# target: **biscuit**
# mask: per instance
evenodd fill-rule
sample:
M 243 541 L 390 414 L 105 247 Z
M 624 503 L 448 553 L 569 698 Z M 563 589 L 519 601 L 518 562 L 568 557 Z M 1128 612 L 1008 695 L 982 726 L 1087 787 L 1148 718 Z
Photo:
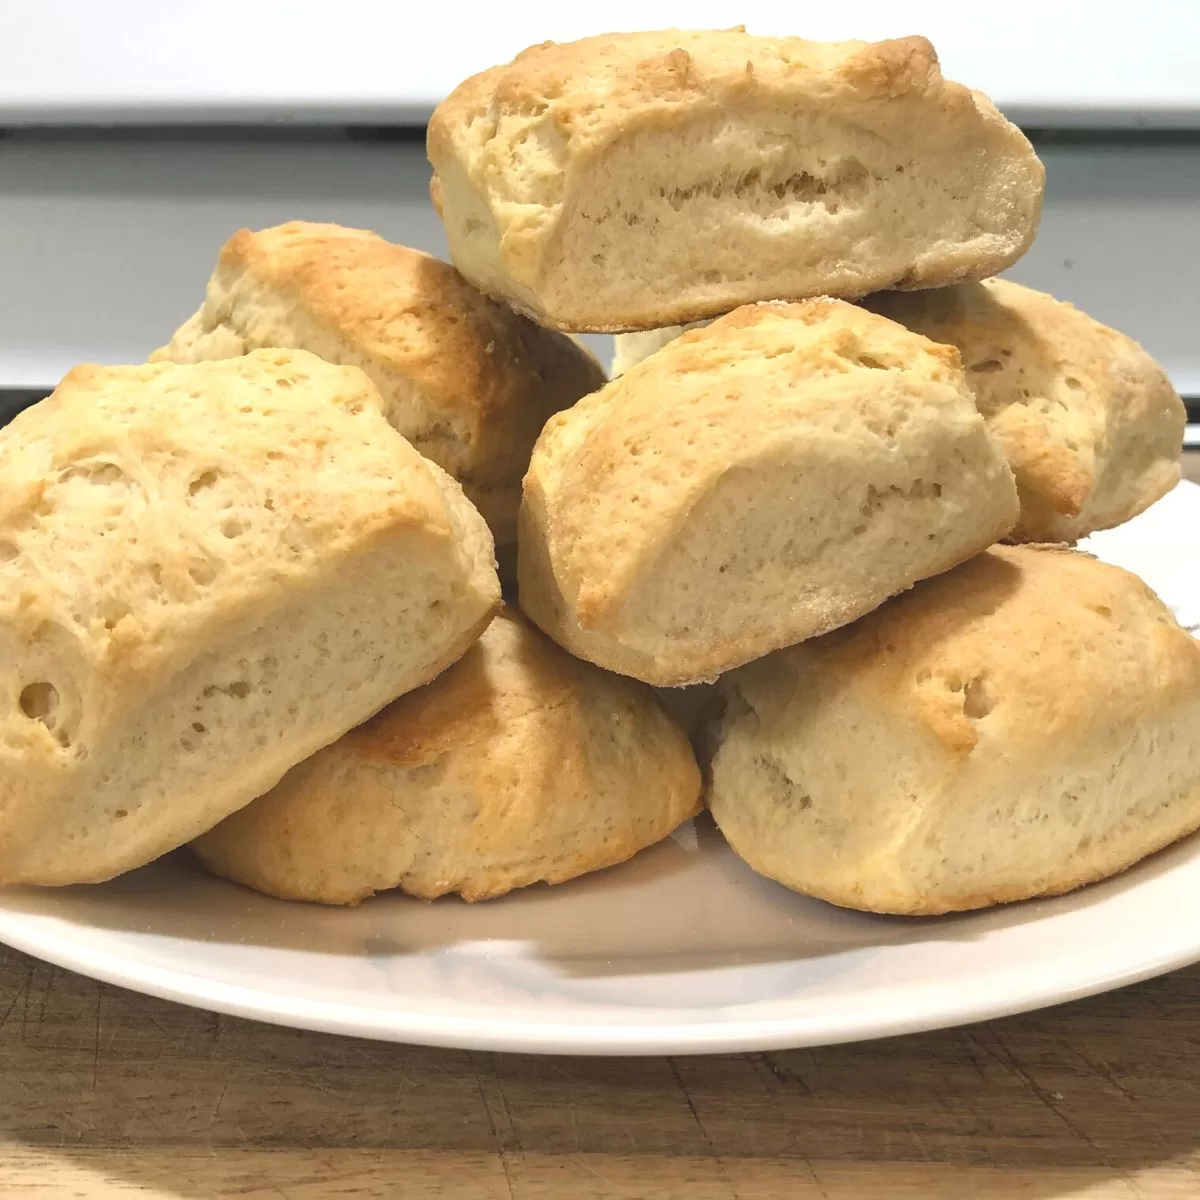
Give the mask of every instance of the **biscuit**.
M 587 350 L 562 335 L 541 328 L 472 288 L 450 265 L 367 231 L 298 221 L 255 232 L 240 230 L 222 248 L 202 306 L 151 359 L 187 362 L 236 356 L 261 347 L 304 348 L 331 362 L 361 367 L 379 388 L 389 421 L 422 453 L 455 477 L 489 523 L 502 556 L 514 541 L 520 485 L 534 441 L 548 416 L 605 383 L 603 370 Z
M 388 426 L 375 386 L 356 368 L 332 366 L 306 352 L 271 350 L 224 362 L 77 368 L 46 398 L 0 432 L 0 883 L 66 884 L 104 880 L 188 841 L 273 786 L 288 769 L 410 689 L 425 683 L 469 648 L 500 602 L 489 530 L 455 483 Z
M 955 352 L 837 299 L 749 306 L 685 335 L 548 423 L 533 453 L 521 512 L 518 569 L 520 605 L 542 628 L 574 654 L 623 674 L 668 687 L 706 680 L 743 662 L 849 622 L 923 577 L 945 570 L 1005 536 L 1017 517 L 1013 476 L 976 408 Z
M 1200 826 L 1200 648 L 1140 579 L 1071 549 L 1021 546 L 996 548 L 937 578 L 925 581 L 852 626 L 752 664 L 722 681 L 726 709 L 708 733 L 709 805 L 730 844 L 754 869 L 798 891 L 847 907 L 882 913 L 932 915 L 1065 892 L 1116 873 Z
M 1068 542 L 1127 521 L 1169 491 L 1180 479 L 1179 463 L 1186 417 L 1183 404 L 1161 367 L 1132 339 L 1099 323 L 1070 304 L 1004 279 L 918 293 L 886 293 L 868 298 L 867 306 L 922 335 L 958 347 L 979 407 L 1013 468 L 1021 499 L 1021 516 L 1013 538 L 1031 541 Z
M 751 36 L 740 30 L 611 34 L 567 44 L 545 43 L 464 82 L 433 112 L 426 146 L 435 171 L 430 193 L 446 227 L 452 260 L 476 286 L 557 329 L 604 331 L 647 329 L 718 315 L 748 302 L 818 296 L 856 297 L 882 288 L 925 288 L 991 276 L 1015 262 L 1030 245 L 1039 219 L 1045 173 L 1029 142 L 983 95 L 943 79 L 934 50 L 924 38 L 833 43 Z
M 279 786 L 196 841 L 195 848 L 208 869 L 272 895 L 333 904 L 353 904 L 378 891 L 396 888 L 427 900 L 452 892 L 477 901 L 540 881 L 556 883 L 618 863 L 667 836 L 698 809 L 700 778 L 690 744 L 649 689 L 572 659 L 511 610 L 503 611 L 464 657 L 429 686 L 405 696 L 368 722 L 288 773 Z

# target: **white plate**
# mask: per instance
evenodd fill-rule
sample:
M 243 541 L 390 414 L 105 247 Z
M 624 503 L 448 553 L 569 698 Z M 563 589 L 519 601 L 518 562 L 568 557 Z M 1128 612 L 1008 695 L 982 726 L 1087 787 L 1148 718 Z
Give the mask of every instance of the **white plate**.
M 710 822 L 702 821 L 624 866 L 552 890 L 538 887 L 474 907 L 450 899 L 427 905 L 396 895 L 379 896 L 356 910 L 333 910 L 269 899 L 203 875 L 183 852 L 104 886 L 0 891 L 0 940 L 40 958 L 136 990 L 241 1016 L 338 1033 L 458 1047 L 565 1053 L 672 1053 L 776 1048 L 870 1038 L 972 1021 L 1068 1000 L 1151 976 L 1200 959 L 1200 837 L 1187 840 L 1115 879 L 1062 898 L 954 918 L 906 921 L 851 913 L 797 896 L 751 873 L 727 850 Z M 1188 626 L 1200 622 L 1200 487 L 1185 485 L 1128 526 L 1093 539 L 1093 550 L 1144 575 Z

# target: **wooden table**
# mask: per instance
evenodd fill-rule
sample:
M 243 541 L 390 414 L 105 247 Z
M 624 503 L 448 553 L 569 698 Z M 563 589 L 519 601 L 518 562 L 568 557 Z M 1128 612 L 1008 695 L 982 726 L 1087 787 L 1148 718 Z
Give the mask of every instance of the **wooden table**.
M 854 1046 L 706 1058 L 562 1059 L 432 1050 L 333 1038 L 220 1017 L 101 985 L 0 949 L 0 1200 L 216 1200 L 485 1200 L 642 1200 L 659 1197 L 716 1200 L 1120 1200 L 1200 1197 L 1200 967 L 1091 1000 L 986 1025 Z M 1200 482 L 1200 454 L 1187 459 L 1187 474 Z

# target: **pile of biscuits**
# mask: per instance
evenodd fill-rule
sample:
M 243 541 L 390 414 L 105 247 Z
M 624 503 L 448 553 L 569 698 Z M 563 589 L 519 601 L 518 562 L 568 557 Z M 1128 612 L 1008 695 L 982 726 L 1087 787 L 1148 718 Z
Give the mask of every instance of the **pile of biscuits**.
M 1200 827 L 1200 647 L 1141 581 L 1070 546 L 1141 512 L 1178 482 L 1184 408 L 1161 370 L 1136 343 L 1053 298 L 998 278 L 1033 242 L 1044 174 L 1030 143 L 982 95 L 944 79 L 925 39 L 825 44 L 735 31 L 617 34 L 536 48 L 464 82 L 434 113 L 428 136 L 433 201 L 445 224 L 454 266 L 356 229 L 299 222 L 236 235 L 223 247 L 200 308 L 143 366 L 81 366 L 0 434 L 0 883 L 66 884 L 110 878 L 188 842 L 211 871 L 277 896 L 347 905 L 384 889 L 476 899 L 617 864 L 707 807 L 744 861 L 797 891 L 870 912 L 932 914 L 1057 893 L 1109 875 Z M 611 381 L 574 334 L 617 333 Z M 672 698 L 714 681 L 689 729 Z

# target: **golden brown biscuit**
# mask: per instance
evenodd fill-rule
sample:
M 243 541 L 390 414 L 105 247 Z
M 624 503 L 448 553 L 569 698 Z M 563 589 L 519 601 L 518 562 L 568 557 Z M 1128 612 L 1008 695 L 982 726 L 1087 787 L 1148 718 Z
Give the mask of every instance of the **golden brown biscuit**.
M 847 623 L 927 575 L 947 569 L 1006 535 L 1017 516 L 1013 477 L 976 408 L 955 352 L 841 300 L 748 306 L 678 339 L 547 424 L 535 449 L 526 481 L 519 542 L 520 606 L 547 632 L 575 654 L 608 668 L 661 686 L 699 682 L 768 652 Z
M 1044 171 L 1027 139 L 980 94 L 942 78 L 934 50 L 925 39 L 830 43 L 752 36 L 739 30 L 611 34 L 562 45 L 545 43 L 464 82 L 433 113 L 426 146 L 435 171 L 431 194 L 445 224 L 454 263 L 475 285 L 556 328 L 603 331 L 653 328 L 723 313 L 747 302 L 826 295 L 856 297 L 881 288 L 935 286 L 993 275 L 1018 259 L 1032 241 L 1040 214 Z
M 479 293 L 452 267 L 424 253 L 386 241 L 375 233 L 333 225 L 292 222 L 259 231 L 241 230 L 223 246 L 202 306 L 151 359 L 187 362 L 241 355 L 252 349 L 275 346 L 308 349 L 328 361 L 361 367 L 381 391 L 388 420 L 422 453 L 454 476 L 489 523 L 502 554 L 513 544 L 521 482 L 534 441 L 548 416 L 604 384 L 604 372 L 587 350 L 559 334 L 547 331 Z
M 850 627 L 755 663 L 722 681 L 727 707 L 710 734 L 710 807 L 731 845 L 753 868 L 797 890 L 844 906 L 878 912 L 929 915 L 1060 893 L 1114 874 L 1200 826 L 1200 648 L 1140 579 L 1071 549 L 1023 546 L 996 548 L 935 579 L 927 580 Z
M 997 279 L 911 294 L 887 293 L 868 298 L 870 308 L 929 338 L 958 347 L 980 409 L 1014 470 L 1021 499 L 1021 517 L 1013 537 L 1033 541 L 1072 541 L 1129 520 L 1171 489 L 1180 479 L 1179 461 L 1186 417 L 1183 404 L 1159 365 L 1133 340 L 1105 326 L 1069 304 L 1009 281 Z
M 387 425 L 377 391 L 359 369 L 333 366 L 308 353 L 273 350 L 226 362 L 75 368 L 51 397 L 16 417 L 0 436 L 0 883 L 63 884 L 104 880 L 188 841 L 275 784 L 285 771 L 401 694 L 428 681 L 468 648 L 500 602 L 490 534 L 457 485 Z
M 1180 479 L 1179 459 L 1186 417 L 1184 406 L 1162 369 L 1136 342 L 1053 297 L 1005 280 L 995 280 L 911 293 L 883 292 L 861 301 L 865 306 L 925 336 L 959 349 L 980 410 L 1014 470 L 1021 501 L 1021 515 L 1013 540 L 1070 542 L 1129 520 L 1169 491 Z M 615 337 L 611 374 L 615 378 L 693 326 L 673 327 Z
M 469 900 L 489 898 L 538 881 L 557 883 L 622 861 L 667 835 L 697 810 L 700 782 L 691 747 L 649 689 L 570 658 L 512 611 L 504 611 L 460 661 L 427 687 L 410 694 L 289 773 L 278 787 L 198 840 L 195 848 L 209 869 L 272 895 L 335 904 L 355 904 L 375 892 L 398 887 L 425 900 L 456 891 Z

